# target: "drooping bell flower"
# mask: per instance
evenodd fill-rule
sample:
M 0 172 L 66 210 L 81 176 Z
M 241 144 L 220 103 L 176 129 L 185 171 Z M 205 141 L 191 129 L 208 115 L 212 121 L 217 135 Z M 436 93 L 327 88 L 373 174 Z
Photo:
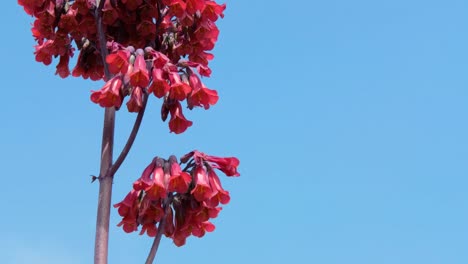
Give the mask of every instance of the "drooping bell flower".
M 60 56 L 60 60 L 56 67 L 56 74 L 58 74 L 61 78 L 65 78 L 69 76 L 70 74 L 69 65 L 69 61 L 70 57 L 67 55 L 63 56 Z
M 238 168 L 240 162 L 237 158 L 233 157 L 222 157 L 224 158 L 214 156 L 206 155 L 206 160 L 212 163 L 215 163 L 211 166 L 220 170 L 228 176 L 237 176 L 241 175 L 237 172 L 237 166 Z
M 144 170 L 141 176 L 138 180 L 133 183 L 133 189 L 136 190 L 144 190 L 152 184 L 151 178 L 151 174 L 152 174 L 156 165 L 155 160 L 153 160 Z
M 161 69 L 157 68 L 153 68 L 152 73 L 152 82 L 148 89 L 148 93 L 153 93 L 157 98 L 161 98 L 166 95 L 170 91 L 170 87 L 164 75 L 168 75 Z
M 206 109 L 209 109 L 210 105 L 216 104 L 219 98 L 217 91 L 206 88 L 204 85 L 196 74 L 191 74 L 189 78 L 190 85 L 193 89 L 192 92 L 187 99 L 188 106 L 191 110 L 195 106 L 202 106 Z
M 141 87 L 137 86 L 135 87 L 133 87 L 131 94 L 130 100 L 127 103 L 127 108 L 129 112 L 138 112 L 142 109 L 143 105 L 143 90 Z
M 128 233 L 132 232 L 137 230 L 138 225 L 137 221 L 138 213 L 138 198 L 141 192 L 142 191 L 138 191 L 132 190 L 124 199 L 123 201 L 114 205 L 115 208 L 118 208 L 119 215 L 123 217 L 122 221 L 117 226 L 123 226 L 124 231 Z
M 167 183 L 165 175 L 163 168 L 163 160 L 159 158 L 157 158 L 156 163 L 156 165 L 152 173 L 152 184 L 145 189 L 145 191 L 149 198 L 154 199 L 163 199 L 166 197 L 167 193 Z
M 219 203 L 224 204 L 225 204 L 229 203 L 230 199 L 230 197 L 229 192 L 223 189 L 219 178 L 215 172 L 214 170 L 210 169 L 208 172 L 208 176 L 211 188 L 212 188 L 213 192 L 213 196 L 206 202 L 208 206 L 212 207 L 216 207 Z
M 121 91 L 122 85 L 122 81 L 120 76 L 114 76 L 113 78 L 106 82 L 104 86 L 100 90 L 92 91 L 91 97 L 91 101 L 98 104 L 102 107 L 113 107 L 120 108 L 121 104 L 122 104 L 123 98 Z
M 186 82 L 182 81 L 181 77 L 180 76 L 177 72 L 173 72 L 169 74 L 169 75 L 171 82 L 169 97 L 169 98 L 174 99 L 180 101 L 182 101 L 186 99 L 188 94 L 191 92 L 192 88 Z
M 137 55 L 134 64 L 133 71 L 130 75 L 130 84 L 135 87 L 137 86 L 145 88 L 148 86 L 149 82 L 149 74 L 144 57 L 143 52 L 142 50 L 137 50 Z
M 130 52 L 126 50 L 120 50 L 115 53 L 109 54 L 106 58 L 106 62 L 107 62 L 109 66 L 109 70 L 112 74 L 116 74 L 120 72 L 121 74 L 125 74 L 127 71 L 129 63 L 128 61 L 130 56 Z
M 170 175 L 171 175 L 169 180 L 168 189 L 169 192 L 177 192 L 182 194 L 187 192 L 190 184 L 192 180 L 192 178 L 187 172 L 183 172 L 180 167 L 175 156 L 171 156 L 169 159 L 170 167 Z
M 195 182 L 195 186 L 191 193 L 197 201 L 201 202 L 207 200 L 212 197 L 213 192 L 209 182 L 208 176 L 205 170 L 205 169 L 200 166 L 199 166 L 195 169 L 194 176 Z
M 170 131 L 176 133 L 174 134 L 179 134 L 184 132 L 188 127 L 192 126 L 192 121 L 187 120 L 183 114 L 181 104 L 177 101 L 174 102 L 174 103 L 169 106 L 169 111 L 171 115 L 171 120 L 170 118 L 169 125 Z

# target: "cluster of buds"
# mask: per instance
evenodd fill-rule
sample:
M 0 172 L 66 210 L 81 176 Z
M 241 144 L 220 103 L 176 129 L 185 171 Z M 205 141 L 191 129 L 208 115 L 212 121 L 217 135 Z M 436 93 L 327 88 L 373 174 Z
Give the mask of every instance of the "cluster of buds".
M 159 232 L 172 239 L 177 246 L 183 246 L 190 235 L 201 237 L 207 232 L 213 231 L 215 227 L 208 219 L 216 218 L 221 209 L 220 204 L 227 204 L 230 200 L 229 192 L 223 189 L 219 178 L 214 169 L 222 171 L 227 176 L 239 176 L 237 169 L 239 162 L 238 158 L 230 157 L 223 158 L 212 156 L 196 151 L 192 151 L 181 158 L 179 164 L 176 157 L 172 156 L 167 160 L 157 157 L 146 167 L 139 179 L 134 182 L 133 188 L 123 201 L 114 205 L 123 219 L 118 225 L 123 227 L 124 231 L 128 233 L 136 231 L 141 226 L 140 234 L 146 234 L 153 238 L 158 232 L 158 228 L 162 228 Z M 180 164 L 186 164 L 185 169 L 181 169 Z
M 219 32 L 215 23 L 219 17 L 223 17 L 225 6 L 209 0 L 101 0 L 102 9 L 98 8 L 96 0 L 17 0 L 26 12 L 36 18 L 33 24 L 32 33 L 37 42 L 35 49 L 36 60 L 47 65 L 51 64 L 53 59 L 59 57 L 56 73 L 64 78 L 70 75 L 93 80 L 105 80 L 106 84 L 98 91 L 92 93 L 91 100 L 104 107 L 120 107 L 125 97 L 130 96 L 127 107 L 130 112 L 137 112 L 141 109 L 143 95 L 151 93 L 164 100 L 161 112 L 162 119 L 165 120 L 170 112 L 171 116 L 169 124 L 170 132 L 179 133 L 183 132 L 193 123 L 185 119 L 180 102 L 186 100 L 188 109 L 201 105 L 206 109 L 217 102 L 218 98 L 216 91 L 207 88 L 201 81 L 200 76 L 210 77 L 211 71 L 207 63 L 215 57 L 208 52 L 214 48 Z M 108 55 L 105 59 L 113 78 L 106 78 L 104 71 L 104 61 L 100 52 L 101 40 L 97 29 L 101 24 L 105 33 L 104 37 Z M 69 63 L 77 48 L 79 52 L 76 66 L 70 72 Z

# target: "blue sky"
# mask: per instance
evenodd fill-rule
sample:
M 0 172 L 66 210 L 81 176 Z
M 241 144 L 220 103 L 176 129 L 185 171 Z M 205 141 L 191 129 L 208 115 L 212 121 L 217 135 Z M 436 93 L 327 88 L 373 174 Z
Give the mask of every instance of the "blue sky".
M 114 184 L 113 203 L 119 202 L 153 156 L 181 155 L 195 148 L 216 155 L 235 155 L 241 159 L 241 177 L 221 179 L 233 198 L 215 221 L 217 230 L 201 239 L 191 238 L 185 247 L 177 248 L 168 240 L 163 240 L 156 263 L 226 263 L 415 264 L 468 264 L 468 88 L 468 2 L 460 0 L 434 1 L 343 1 L 294 1 L 294 5 L 276 1 L 258 0 L 254 1 L 229 1 L 225 19 L 219 22 L 221 34 L 215 53 L 212 78 L 206 80 L 207 85 L 220 93 L 219 103 L 208 111 L 198 109 L 186 114 L 195 124 L 183 135 L 168 134 L 167 124 L 161 123 L 159 115 L 160 101 L 152 100 L 133 150 L 117 175 Z M 0 195 L 3 212 L 0 220 L 0 263 L 92 263 L 98 184 L 90 184 L 89 174 L 97 174 L 103 110 L 89 101 L 90 90 L 99 88 L 102 84 L 70 78 L 65 80 L 53 75 L 54 68 L 35 63 L 29 27 L 30 19 L 14 1 L 7 1 L 0 17 L 2 58 L 3 101 L 1 105 L 0 160 L 2 179 Z M 111 217 L 110 263 L 143 263 L 152 241 L 146 237 L 125 234 L 116 225 L 120 220 L 114 210 Z M 135 116 L 121 110 L 117 118 L 116 150 L 121 149 Z

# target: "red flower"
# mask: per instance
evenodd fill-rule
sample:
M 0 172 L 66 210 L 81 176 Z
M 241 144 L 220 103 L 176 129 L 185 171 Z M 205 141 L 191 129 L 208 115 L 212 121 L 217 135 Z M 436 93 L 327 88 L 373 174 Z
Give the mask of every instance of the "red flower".
M 193 227 L 192 230 L 192 234 L 197 237 L 203 237 L 205 234 L 205 232 L 213 232 L 215 229 L 215 227 L 211 222 L 207 221 L 205 222 L 203 222 L 198 225 Z
M 143 90 L 141 87 L 137 86 L 132 89 L 131 97 L 129 101 L 127 103 L 127 108 L 129 112 L 138 112 L 142 109 L 143 105 Z
M 111 0 L 105 0 L 105 2 L 102 10 L 103 12 L 103 23 L 107 25 L 111 25 L 114 24 L 119 17 L 119 13 L 118 12 L 112 5 Z
M 152 78 L 153 76 L 152 82 L 148 89 L 149 94 L 150 93 L 152 92 L 157 98 L 161 98 L 167 94 L 170 90 L 170 87 L 167 81 L 163 76 L 164 73 L 163 70 L 157 68 L 153 68 L 152 73 Z
M 129 65 L 128 61 L 130 54 L 128 51 L 124 50 L 120 50 L 115 53 L 111 54 L 109 54 L 106 58 L 106 62 L 108 63 L 109 67 L 109 71 L 113 74 L 121 73 L 124 74 L 127 72 L 128 66 Z
M 182 171 L 175 157 L 176 156 L 171 156 L 169 160 L 170 164 L 170 174 L 171 176 L 169 181 L 168 190 L 170 192 L 186 193 L 188 191 L 189 185 L 192 180 L 192 177 L 187 173 Z
M 190 84 L 193 88 L 192 92 L 188 98 L 187 101 L 189 108 L 193 108 L 195 106 L 203 106 L 205 109 L 209 109 L 210 105 L 216 104 L 219 98 L 217 91 L 206 88 L 196 74 L 191 74 L 189 78 Z
M 139 53 L 136 57 L 134 65 L 133 71 L 130 75 L 130 81 L 131 85 L 135 87 L 137 86 L 146 88 L 148 86 L 149 82 L 149 75 L 145 60 L 143 55 Z
M 171 84 L 169 98 L 174 99 L 181 101 L 185 100 L 192 89 L 188 84 L 182 81 L 180 76 L 177 72 L 173 72 L 170 74 Z
M 141 176 L 138 180 L 133 183 L 133 189 L 136 190 L 143 190 L 150 186 L 152 183 L 151 179 L 151 175 L 153 172 L 156 165 L 156 163 L 154 159 L 144 170 Z
M 132 232 L 137 230 L 138 222 L 137 224 L 138 206 L 138 198 L 141 192 L 139 191 L 132 190 L 124 199 L 123 201 L 114 205 L 115 208 L 118 208 L 119 215 L 123 217 L 122 221 L 117 226 L 123 226 L 124 231 L 128 233 Z
M 215 163 L 211 166 L 220 170 L 226 174 L 226 176 L 237 176 L 241 175 L 237 172 L 237 166 L 238 168 L 240 162 L 237 158 L 233 157 L 226 157 L 222 158 L 213 156 L 206 155 L 206 160 L 213 163 Z
M 219 18 L 217 17 L 220 16 L 222 18 L 224 18 L 224 14 L 223 13 L 226 8 L 226 4 L 224 4 L 220 5 L 213 1 L 207 1 L 206 4 L 204 11 L 203 9 L 202 17 L 203 17 L 210 20 L 214 22 L 215 21 Z
M 101 89 L 97 91 L 93 91 L 91 95 L 91 101 L 98 104 L 103 107 L 113 107 L 120 108 L 121 104 L 122 104 L 123 98 L 120 91 L 122 86 L 122 81 L 120 76 L 116 76 L 106 82 L 106 83 Z
M 208 200 L 212 196 L 213 192 L 209 182 L 208 176 L 206 172 L 202 167 L 198 166 L 195 171 L 194 173 L 195 183 L 195 187 L 191 192 L 191 193 L 197 201 L 201 202 L 202 201 Z
M 184 132 L 188 127 L 192 126 L 192 121 L 187 120 L 183 114 L 181 104 L 177 101 L 174 102 L 174 103 L 170 105 L 170 109 L 169 109 L 171 116 L 171 120 L 170 118 L 169 125 L 170 131 L 176 133 L 174 134 L 179 134 Z
M 160 159 L 158 159 L 154 170 L 152 174 L 152 184 L 145 189 L 145 193 L 147 194 L 149 198 L 154 199 L 162 199 L 166 197 L 167 193 L 167 182 L 165 174 Z
M 213 191 L 213 195 L 207 203 L 210 207 L 216 207 L 219 203 L 224 204 L 225 204 L 229 203 L 230 199 L 230 197 L 229 192 L 223 189 L 219 178 L 214 171 L 215 170 L 209 170 L 208 172 L 209 182 L 210 180 L 210 185 Z
M 69 64 L 69 58 L 71 58 L 67 55 L 63 56 L 60 56 L 60 60 L 56 67 L 56 74 L 58 74 L 61 78 L 65 78 L 69 76 L 70 75 Z

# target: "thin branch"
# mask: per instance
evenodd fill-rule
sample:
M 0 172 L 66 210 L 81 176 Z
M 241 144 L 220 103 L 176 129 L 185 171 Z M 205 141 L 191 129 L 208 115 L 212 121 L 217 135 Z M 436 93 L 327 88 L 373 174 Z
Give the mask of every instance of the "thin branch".
M 170 205 L 172 201 L 172 194 L 169 194 L 168 198 L 165 199 L 164 208 L 164 215 L 158 227 L 158 230 L 154 240 L 145 264 L 152 264 L 156 256 L 157 250 L 158 250 L 161 239 L 164 232 L 166 221 L 167 215 L 170 209 Z
M 109 169 L 107 173 L 108 176 L 113 176 L 122 164 L 129 152 L 134 142 L 139 130 L 145 111 L 148 99 L 148 94 L 144 92 L 143 103 L 142 107 L 139 111 L 133 127 L 125 145 L 117 159 L 114 163 Z

